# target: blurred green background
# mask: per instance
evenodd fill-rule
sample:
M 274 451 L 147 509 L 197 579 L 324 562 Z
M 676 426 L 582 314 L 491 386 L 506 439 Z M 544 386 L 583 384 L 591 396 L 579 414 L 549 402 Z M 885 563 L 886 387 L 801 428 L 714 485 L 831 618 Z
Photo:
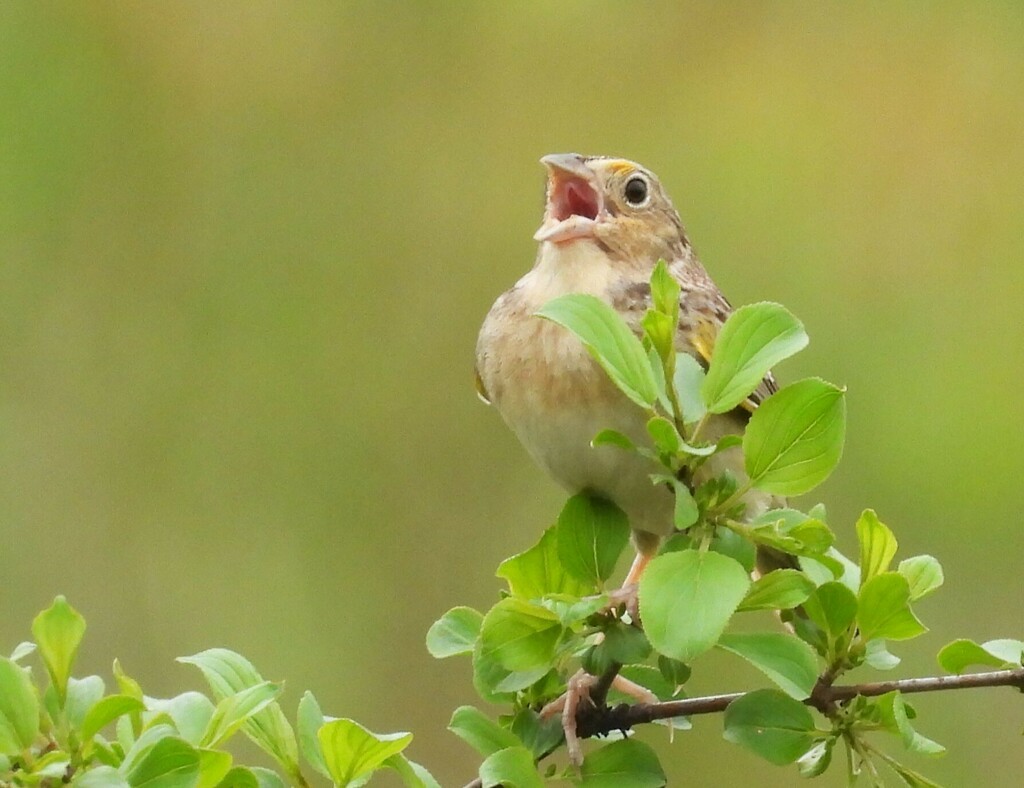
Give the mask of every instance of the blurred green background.
M 844 464 L 819 492 L 847 548 L 857 512 L 870 504 L 899 534 L 903 555 L 930 551 L 945 564 L 948 587 L 919 608 L 933 633 L 904 650 L 900 676 L 935 672 L 934 651 L 953 637 L 1021 636 L 1024 452 L 1020 451 L 1024 272 L 1024 11 L 1015 3 L 548 3 L 24 3 L 0 5 L 0 522 L 3 568 L 0 652 L 28 636 L 30 618 L 60 591 L 89 619 L 82 669 L 108 673 L 114 655 L 156 695 L 201 685 L 199 674 L 172 659 L 218 644 L 241 650 L 270 678 L 288 678 L 288 711 L 308 687 L 329 714 L 354 717 L 377 731 L 414 730 L 411 752 L 449 786 L 475 774 L 475 755 L 444 729 L 453 707 L 474 701 L 467 661 L 433 662 L 421 645 L 429 623 L 453 604 L 490 605 L 500 588 L 492 572 L 501 559 L 532 544 L 558 511 L 563 494 L 533 466 L 503 424 L 472 392 L 475 333 L 492 300 L 531 265 L 542 194 L 541 154 L 568 151 L 624 155 L 649 165 L 665 182 L 705 263 L 734 303 L 778 299 L 806 321 L 813 343 L 779 377 L 818 374 L 849 387 L 849 436 Z M 1009 689 L 920 698 L 921 730 L 951 747 L 945 760 L 913 764 L 950 785 L 1019 785 L 1021 704 Z M 670 749 L 661 729 L 641 733 L 659 746 L 674 784 L 709 785 L 790 785 L 799 779 L 721 741 L 721 720 L 704 717 Z M 698 663 L 693 691 L 730 691 L 762 681 L 730 657 L 714 654 Z

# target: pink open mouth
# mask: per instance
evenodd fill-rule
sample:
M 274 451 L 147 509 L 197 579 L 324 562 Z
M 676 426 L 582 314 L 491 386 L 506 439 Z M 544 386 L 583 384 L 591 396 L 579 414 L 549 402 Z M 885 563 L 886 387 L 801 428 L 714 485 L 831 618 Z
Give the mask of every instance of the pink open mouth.
M 551 217 L 558 221 L 568 220 L 572 216 L 578 216 L 595 221 L 600 209 L 598 194 L 587 181 L 582 178 L 571 176 L 556 176 L 552 187 L 551 202 Z

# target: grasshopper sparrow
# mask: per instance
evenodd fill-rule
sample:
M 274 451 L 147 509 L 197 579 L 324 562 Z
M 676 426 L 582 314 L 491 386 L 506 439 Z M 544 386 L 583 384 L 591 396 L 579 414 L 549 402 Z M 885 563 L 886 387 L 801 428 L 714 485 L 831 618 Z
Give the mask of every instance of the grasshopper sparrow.
M 619 430 L 640 446 L 648 443 L 645 414 L 614 386 L 574 334 L 533 314 L 550 300 L 566 293 L 587 293 L 605 300 L 640 334 L 640 322 L 650 302 L 649 278 L 658 260 L 664 259 L 681 288 L 676 347 L 708 365 L 716 335 L 732 309 L 694 254 L 677 212 L 656 176 L 637 163 L 622 159 L 556 153 L 540 160 L 548 168 L 547 195 L 543 224 L 534 236 L 540 246 L 533 268 L 495 302 L 481 327 L 476 350 L 477 384 L 482 398 L 493 404 L 536 462 L 570 492 L 589 491 L 615 502 L 629 518 L 638 555 L 624 586 L 634 583 L 666 534 L 673 530 L 673 494 L 667 485 L 654 486 L 648 475 L 661 469 L 639 455 L 608 446 L 591 447 L 590 441 L 602 429 Z M 776 388 L 769 375 L 742 409 L 710 419 L 704 437 L 710 439 L 742 431 L 749 410 Z M 742 459 L 737 448 L 716 455 L 698 471 L 695 484 L 727 468 L 743 481 Z M 776 504 L 770 496 L 752 491 L 745 499 L 748 517 Z

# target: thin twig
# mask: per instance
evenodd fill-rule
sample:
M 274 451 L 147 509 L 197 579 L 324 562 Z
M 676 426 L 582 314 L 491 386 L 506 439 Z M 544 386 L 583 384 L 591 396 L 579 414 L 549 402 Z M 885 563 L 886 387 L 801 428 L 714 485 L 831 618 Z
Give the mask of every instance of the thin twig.
M 847 685 L 832 686 L 825 680 L 820 680 L 811 697 L 802 702 L 826 713 L 837 703 L 857 697 L 876 697 L 895 690 L 905 694 L 989 687 L 1008 686 L 1015 687 L 1024 692 L 1024 667 L 1012 669 L 969 674 L 915 678 Z M 734 701 L 746 694 L 740 692 L 654 703 L 623 704 L 596 709 L 591 707 L 581 708 L 577 721 L 579 738 L 599 736 L 618 730 L 623 732 L 636 725 L 670 718 L 722 712 Z M 481 779 L 475 779 L 464 788 L 483 788 Z

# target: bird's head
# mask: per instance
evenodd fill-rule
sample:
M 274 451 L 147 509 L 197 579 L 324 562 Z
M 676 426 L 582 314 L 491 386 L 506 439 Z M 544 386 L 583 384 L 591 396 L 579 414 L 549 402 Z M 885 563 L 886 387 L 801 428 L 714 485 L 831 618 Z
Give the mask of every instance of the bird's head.
M 652 266 L 659 258 L 676 259 L 688 244 L 678 214 L 656 176 L 637 163 L 624 159 L 605 157 L 587 157 L 576 154 L 551 154 L 540 160 L 548 168 L 547 197 L 543 223 L 533 237 L 543 244 L 548 243 L 560 246 L 590 239 L 614 259 L 628 260 L 635 264 Z

